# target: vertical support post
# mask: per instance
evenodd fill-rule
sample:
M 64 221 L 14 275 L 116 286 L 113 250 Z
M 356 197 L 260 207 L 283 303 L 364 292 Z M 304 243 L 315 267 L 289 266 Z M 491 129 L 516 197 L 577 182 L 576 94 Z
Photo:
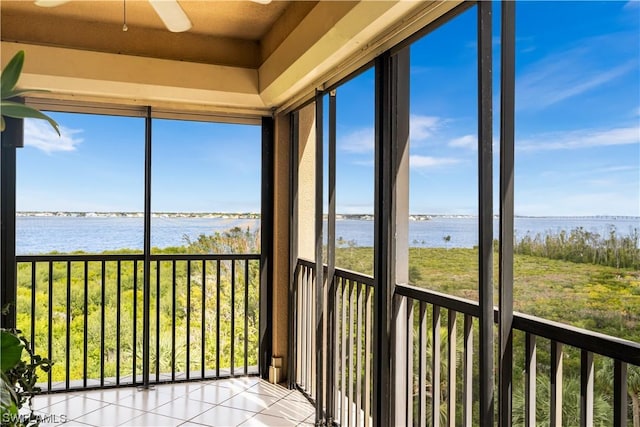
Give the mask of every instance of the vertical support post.
M 328 196 L 329 200 L 328 213 L 328 223 L 327 230 L 328 234 L 327 253 L 327 262 L 328 266 L 327 273 L 328 298 L 327 309 L 327 372 L 326 402 L 327 414 L 327 425 L 332 426 L 334 421 L 335 415 L 334 390 L 337 385 L 334 381 L 334 376 L 335 362 L 334 355 L 335 317 L 335 296 L 336 292 L 335 287 L 335 250 L 336 190 L 336 91 L 334 90 L 329 93 L 329 105 L 328 170 Z
M 142 361 L 143 389 L 149 389 L 150 361 L 150 301 L 151 247 L 151 177 L 152 171 L 151 167 L 152 155 L 152 128 L 151 107 L 147 107 L 145 122 L 145 173 L 144 180 L 145 184 L 144 195 L 144 239 L 143 250 L 144 254 L 143 297 L 143 356 Z
M 382 427 L 390 424 L 389 403 L 391 399 L 390 387 L 391 381 L 389 357 L 390 357 L 389 345 L 391 337 L 390 326 L 391 307 L 394 284 L 392 274 L 394 262 L 391 249 L 393 233 L 391 202 L 392 192 L 390 186 L 392 169 L 391 156 L 391 118 L 390 107 L 391 101 L 390 54 L 386 52 L 376 58 L 375 67 L 375 149 L 374 244 L 374 276 L 375 280 L 374 309 L 373 357 L 374 361 L 373 374 L 373 427 Z
M 274 143 L 274 119 L 270 117 L 262 117 L 262 123 L 261 198 L 261 250 L 260 273 L 260 307 L 259 322 L 260 326 L 259 339 L 259 374 L 264 379 L 268 379 L 270 362 L 272 357 L 273 291 L 272 286 L 273 268 L 272 263 L 273 241 L 273 219 L 274 191 L 273 187 L 274 177 L 273 171 L 274 159 L 273 147 Z
M 314 251 L 315 257 L 315 310 L 316 314 L 315 337 L 316 414 L 315 425 L 324 425 L 324 401 L 323 397 L 324 387 L 323 381 L 324 377 L 323 366 L 325 352 L 323 346 L 323 332 L 324 315 L 323 311 L 324 301 L 324 281 L 323 244 L 323 167 L 324 163 L 323 158 L 324 141 L 323 136 L 323 92 L 316 90 L 315 101 L 315 133 L 316 137 L 315 154 L 315 247 Z
M 502 3 L 501 24 L 501 87 L 500 126 L 500 187 L 499 260 L 500 266 L 499 289 L 499 342 L 500 346 L 499 361 L 499 426 L 508 427 L 512 426 L 512 382 L 513 350 L 513 275 L 514 209 L 514 164 L 515 74 L 515 1 L 506 1 Z
M 16 148 L 23 146 L 23 120 L 6 117 L 6 129 L 1 133 L 0 170 L 0 223 L 1 227 L 0 234 L 0 306 L 10 303 L 8 313 L 1 316 L 0 326 L 7 329 L 16 328 L 16 309 L 17 293 L 15 241 L 16 233 Z
M 478 22 L 478 148 L 479 222 L 479 289 L 480 311 L 479 325 L 480 359 L 480 411 L 479 416 L 480 426 L 493 426 L 494 414 L 494 346 L 493 329 L 494 325 L 493 296 L 493 217 L 492 134 L 492 122 L 493 118 L 492 97 L 492 2 L 477 2 Z
M 374 295 L 374 360 L 373 426 L 395 425 L 398 420 L 396 414 L 406 414 L 403 398 L 405 388 L 394 390 L 397 385 L 392 379 L 395 372 L 402 373 L 402 355 L 398 353 L 398 343 L 392 343 L 391 327 L 401 327 L 395 320 L 407 318 L 402 313 L 393 311 L 393 297 L 396 283 L 408 282 L 408 160 L 409 116 L 409 47 L 391 55 L 388 51 L 376 58 L 375 139 L 375 174 L 374 273 L 376 288 Z
M 288 371 L 287 375 L 289 389 L 295 388 L 295 377 L 297 366 L 298 355 L 296 353 L 296 320 L 299 314 L 297 311 L 297 297 L 296 274 L 298 254 L 298 175 L 299 153 L 299 115 L 297 111 L 290 114 L 290 178 L 289 186 L 290 190 L 289 213 L 289 252 L 290 256 L 289 265 L 290 269 L 289 276 L 289 304 L 288 363 Z

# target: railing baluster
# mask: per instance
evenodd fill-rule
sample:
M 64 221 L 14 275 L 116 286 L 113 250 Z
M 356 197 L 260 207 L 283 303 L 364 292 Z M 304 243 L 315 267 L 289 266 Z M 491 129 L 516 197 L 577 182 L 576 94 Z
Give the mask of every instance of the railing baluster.
M 343 279 L 341 280 L 342 286 L 342 343 L 341 350 L 342 354 L 341 367 L 341 403 L 342 413 L 340 421 L 342 425 L 348 425 L 348 410 L 347 387 L 348 380 L 347 375 L 347 358 L 348 346 L 347 341 L 348 337 L 347 333 L 348 323 L 347 317 L 349 301 L 348 286 L 347 280 Z
M 562 390 L 563 386 L 562 382 L 563 374 L 563 355 L 562 344 L 556 341 L 551 341 L 551 378 L 550 415 L 551 425 L 556 426 L 562 425 Z
M 65 352 L 66 356 L 65 365 L 65 389 L 69 391 L 70 385 L 70 347 L 71 349 L 70 340 L 71 318 L 71 262 L 67 260 L 66 267 L 67 276 L 66 285 L 66 341 L 65 339 L 66 347 Z
M 221 261 L 217 259 L 216 266 L 216 377 L 219 378 L 220 376 L 220 337 L 221 333 L 220 324 L 220 311 L 221 307 L 220 303 L 221 287 Z
M 201 378 L 205 379 L 206 365 L 206 360 L 205 356 L 206 350 L 206 308 L 206 260 L 202 260 L 202 277 L 201 300 L 201 309 L 202 313 L 201 316 Z
M 171 380 L 175 382 L 175 368 L 176 346 L 176 284 L 176 260 L 173 260 L 171 264 L 172 264 L 172 278 L 171 282 L 172 296 L 172 315 L 171 336 Z
M 369 427 L 371 423 L 371 398 L 372 390 L 371 377 L 372 375 L 371 368 L 372 335 L 371 337 L 372 325 L 372 291 L 370 286 L 366 286 L 365 303 L 365 365 L 365 377 L 364 400 L 365 398 L 364 407 L 364 423 L 365 427 Z
M 35 331 L 36 321 L 36 286 L 36 261 L 32 261 L 31 264 L 31 332 L 30 330 L 31 338 L 31 345 L 35 355 L 36 353 Z
M 248 260 L 245 260 L 244 279 L 244 375 L 248 375 L 248 318 L 249 296 L 249 267 Z
M 295 285 L 295 316 L 296 320 L 295 325 L 296 348 L 295 383 L 300 385 L 301 381 L 301 373 L 302 361 L 301 357 L 302 351 L 302 325 L 301 321 L 302 311 L 302 293 L 301 284 L 302 268 L 299 264 L 295 270 L 294 287 Z
M 348 425 L 353 425 L 354 415 L 354 406 L 355 402 L 354 395 L 354 359 L 355 353 L 354 348 L 355 332 L 354 328 L 355 305 L 352 300 L 354 291 L 354 281 L 349 280 L 349 316 L 348 349 L 349 358 L 348 365 Z
M 83 333 L 84 337 L 83 344 L 83 385 L 86 389 L 87 385 L 87 354 L 88 332 L 88 270 L 88 263 L 86 260 L 84 263 L 84 301 L 83 310 L 84 324 Z
M 335 422 L 339 422 L 340 412 L 339 413 L 340 403 L 336 393 L 339 388 L 340 374 L 339 368 L 340 354 L 340 338 L 339 321 L 340 317 L 339 306 L 340 295 L 339 288 L 339 278 L 334 274 L 331 280 L 333 280 L 334 286 L 329 288 L 334 291 L 333 299 L 335 306 L 333 312 L 333 343 L 333 355 L 332 355 L 334 363 L 333 370 L 333 384 L 329 386 L 333 386 L 333 419 Z
M 407 335 L 406 348 L 407 352 L 406 357 L 406 420 L 407 426 L 413 426 L 413 397 L 414 375 L 414 365 L 413 361 L 414 357 L 414 335 L 413 331 L 414 321 L 414 300 L 411 298 L 404 298 L 406 302 L 407 317 L 406 328 L 406 337 Z
M 156 259 L 156 383 L 160 382 L 160 325 L 160 318 L 161 320 L 160 311 L 160 296 L 161 292 L 160 277 L 160 261 Z
M 191 325 L 190 327 L 191 317 L 191 260 L 188 260 L 187 263 L 186 291 L 187 295 L 186 308 L 186 340 L 185 344 L 186 348 L 185 350 L 186 354 L 186 380 L 190 379 L 190 372 L 191 368 L 190 357 L 190 333 Z
M 133 319 L 132 326 L 133 324 L 132 337 L 132 384 L 136 385 L 137 381 L 137 317 L 138 319 L 137 312 L 137 299 L 138 265 L 138 261 L 134 259 L 133 264 L 133 311 Z
M 230 358 L 230 375 L 234 377 L 235 353 L 235 260 L 231 260 L 231 325 Z
M 614 362 L 614 426 L 621 427 L 627 427 L 627 410 L 628 406 L 627 401 L 627 364 L 616 359 Z
M 362 397 L 362 377 L 361 373 L 362 361 L 361 363 L 362 355 L 362 327 L 363 305 L 362 301 L 363 295 L 361 283 L 356 283 L 357 289 L 357 328 L 356 365 L 356 416 L 355 425 L 360 427 L 361 423 Z
M 307 270 L 305 266 L 302 272 L 302 280 L 300 284 L 301 288 L 301 310 L 300 314 L 302 322 L 301 327 L 302 340 L 301 345 L 301 385 L 305 391 L 308 391 L 307 380 L 307 337 L 308 333 L 307 328 L 307 322 L 311 314 L 307 302 Z
M 105 333 L 105 297 L 106 275 L 106 262 L 103 260 L 101 263 L 101 314 L 100 339 L 100 386 L 103 387 L 104 385 L 104 367 Z
M 301 272 L 300 280 L 298 285 L 300 289 L 300 310 L 299 314 L 300 320 L 300 329 L 299 331 L 302 337 L 300 345 L 301 351 L 300 362 L 299 366 L 300 370 L 300 380 L 303 390 L 307 390 L 306 376 L 307 370 L 307 356 L 306 358 L 307 350 L 306 344 L 307 334 L 307 321 L 311 313 L 308 311 L 306 295 L 307 293 L 307 270 L 305 266 Z
M 47 345 L 48 359 L 53 361 L 53 356 L 52 351 L 53 347 L 52 345 L 53 337 L 52 335 L 53 327 L 53 263 L 51 260 L 48 265 L 48 318 L 48 338 Z M 52 370 L 49 370 L 47 377 L 48 391 L 52 391 Z
M 581 352 L 581 381 L 580 404 L 580 423 L 581 427 L 593 427 L 594 395 L 594 368 L 593 353 L 583 350 Z
M 526 333 L 525 336 L 525 392 L 525 427 L 536 427 L 536 411 L 537 407 L 536 402 L 536 369 L 537 363 L 536 340 L 536 336 L 532 334 Z
M 315 349 L 316 341 L 316 332 L 315 334 L 316 318 L 317 315 L 315 302 L 316 298 L 316 288 L 317 284 L 315 280 L 315 275 L 310 272 L 309 281 L 310 285 L 309 289 L 308 298 L 309 311 L 311 314 L 311 318 L 308 324 L 308 357 L 310 361 L 309 365 L 310 367 L 307 376 L 310 386 L 310 396 L 316 396 L 316 386 L 317 382 L 316 367 L 316 353 Z
M 121 323 L 120 319 L 121 317 L 121 260 L 117 260 L 116 285 L 116 341 L 116 386 L 120 386 L 120 345 Z
M 467 427 L 472 427 L 473 394 L 473 318 L 471 315 L 465 314 L 464 319 L 464 354 L 463 369 L 464 373 L 463 380 L 464 381 L 463 412 L 464 425 Z
M 440 398 L 441 394 L 440 390 L 441 368 L 441 362 L 440 351 L 441 347 L 440 328 L 441 323 L 440 306 L 434 305 L 433 307 L 432 330 L 432 415 L 432 427 L 439 427 L 440 423 Z
M 427 304 L 421 301 L 419 305 L 419 354 L 418 361 L 419 365 L 418 372 L 418 414 L 419 416 L 418 427 L 426 427 L 427 423 L 427 328 Z
M 447 406 L 448 424 L 451 427 L 455 427 L 456 423 L 456 374 L 457 368 L 456 364 L 457 358 L 457 320 L 456 311 L 449 309 L 448 312 L 448 388 L 448 402 Z
M 313 384 L 313 380 L 312 373 L 314 372 L 313 361 L 313 326 L 315 323 L 314 311 L 315 305 L 313 304 L 311 299 L 314 294 L 313 289 L 313 282 L 311 270 L 310 268 L 307 272 L 306 281 L 306 291 L 305 300 L 306 308 L 305 312 L 310 314 L 307 319 L 305 331 L 306 341 L 306 350 L 305 357 L 306 361 L 305 384 L 305 388 L 310 396 L 315 395 Z

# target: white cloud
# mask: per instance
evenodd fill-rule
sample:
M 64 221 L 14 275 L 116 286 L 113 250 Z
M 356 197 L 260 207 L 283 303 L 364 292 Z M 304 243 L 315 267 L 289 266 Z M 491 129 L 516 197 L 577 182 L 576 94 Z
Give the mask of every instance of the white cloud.
M 560 132 L 543 133 L 526 138 L 516 140 L 516 148 L 521 151 L 560 150 L 576 149 L 620 145 L 640 144 L 640 126 L 635 127 L 626 127 L 610 129 L 591 129 Z
M 437 157 L 417 155 L 411 155 L 409 159 L 409 163 L 411 168 L 420 169 L 432 169 L 444 166 L 448 166 L 460 163 L 461 161 L 460 159 L 447 157 Z
M 477 149 L 478 140 L 476 135 L 469 134 L 464 136 L 452 139 L 449 143 L 449 147 L 463 148 L 470 149 Z
M 60 125 L 61 136 L 58 136 L 51 126 L 46 121 L 33 119 L 26 119 L 24 122 L 24 142 L 25 146 L 31 146 L 47 153 L 51 153 L 57 151 L 72 151 L 76 150 L 76 146 L 81 143 L 83 139 L 75 136 L 83 131 L 82 130 L 70 129 Z
M 338 139 L 337 144 L 341 150 L 353 153 L 368 153 L 374 151 L 375 141 L 375 134 L 373 128 L 362 128 L 354 131 L 341 138 Z
M 375 143 L 375 129 L 370 127 L 355 130 L 343 136 L 338 138 L 337 145 L 343 151 L 354 153 L 369 153 L 374 151 Z M 417 115 L 411 115 L 410 120 L 410 135 L 411 141 L 423 141 L 428 139 L 434 135 L 442 126 L 447 121 L 441 118 L 433 116 Z
M 628 73 L 637 68 L 636 60 L 603 63 L 601 53 L 605 49 L 621 44 L 626 45 L 626 35 L 611 35 L 582 40 L 577 47 L 555 52 L 550 54 L 526 68 L 516 79 L 516 109 L 541 109 L 597 88 Z
M 594 169 L 587 172 L 594 173 L 603 173 L 605 174 L 621 172 L 638 171 L 638 166 L 620 165 L 618 166 L 612 166 Z
M 410 115 L 410 137 L 412 141 L 422 141 L 427 139 L 433 135 L 443 124 L 444 120 L 438 117 L 433 116 L 415 115 Z

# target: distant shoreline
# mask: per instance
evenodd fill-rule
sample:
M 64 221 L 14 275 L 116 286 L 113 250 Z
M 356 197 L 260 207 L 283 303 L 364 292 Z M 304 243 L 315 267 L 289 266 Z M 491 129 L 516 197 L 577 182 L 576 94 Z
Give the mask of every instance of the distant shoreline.
M 22 211 L 16 213 L 16 217 L 62 217 L 85 218 L 143 218 L 145 213 L 139 212 L 87 212 L 65 211 Z M 198 218 L 221 219 L 260 219 L 260 213 L 235 213 L 213 212 L 206 213 L 200 212 L 155 212 L 150 215 L 154 218 Z M 638 219 L 640 222 L 640 217 L 636 216 L 614 215 L 570 216 L 552 216 L 515 215 L 515 218 L 535 218 L 596 219 L 615 219 L 625 220 Z M 409 220 L 414 221 L 426 221 L 437 218 L 445 218 L 449 219 L 454 218 L 477 218 L 477 215 L 441 214 L 409 214 Z M 341 220 L 362 220 L 369 221 L 374 219 L 374 216 L 370 214 L 336 214 L 336 219 Z M 499 218 L 495 214 L 494 218 Z

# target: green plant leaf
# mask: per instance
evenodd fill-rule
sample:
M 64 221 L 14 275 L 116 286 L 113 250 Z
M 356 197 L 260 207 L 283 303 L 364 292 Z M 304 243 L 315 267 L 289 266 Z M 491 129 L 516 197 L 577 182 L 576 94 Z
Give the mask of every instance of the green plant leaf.
M 14 88 L 8 95 L 6 99 L 10 99 L 16 97 L 22 96 L 26 94 L 37 93 L 47 93 L 51 91 L 39 89 L 26 89 Z M 4 96 L 3 99 L 5 99 Z
M 34 118 L 48 121 L 60 137 L 59 126 L 56 121 L 46 115 L 35 109 L 22 104 L 3 100 L 0 104 L 0 109 L 2 116 L 17 118 Z
M 13 91 L 19 79 L 23 66 L 25 53 L 21 50 L 13 57 L 2 72 L 0 79 L 0 89 L 2 100 L 6 99 L 8 94 Z
M 0 331 L 0 348 L 2 356 L 0 363 L 0 369 L 3 373 L 16 366 L 20 362 L 24 346 L 18 337 L 7 331 Z
M 3 372 L 0 372 L 0 420 L 2 421 L 2 425 L 14 425 L 19 416 L 19 410 L 20 400 L 14 388 L 14 386 Z

